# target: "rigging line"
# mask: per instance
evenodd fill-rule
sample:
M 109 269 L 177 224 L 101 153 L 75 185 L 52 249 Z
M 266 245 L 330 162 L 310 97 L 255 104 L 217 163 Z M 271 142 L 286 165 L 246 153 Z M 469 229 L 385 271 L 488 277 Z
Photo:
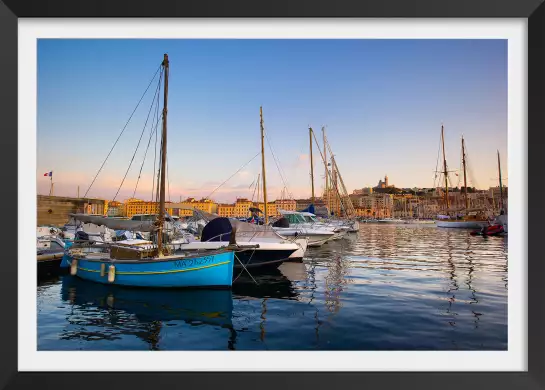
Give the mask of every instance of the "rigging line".
M 160 87 L 156 97 L 156 101 L 154 97 L 154 101 L 156 109 L 154 112 L 154 115 L 152 119 L 152 123 L 156 123 L 150 127 L 150 135 L 141 166 L 140 169 L 136 185 L 133 194 L 134 199 L 138 187 L 142 172 L 146 159 L 153 135 L 157 130 L 158 125 L 159 121 L 159 103 Z M 159 84 L 161 84 L 162 76 L 162 71 L 159 80 Z
M 439 138 L 439 144 L 437 158 L 435 171 L 434 182 L 434 186 L 432 187 L 436 188 L 437 180 L 437 174 L 438 170 L 440 153 L 441 149 L 441 135 Z
M 97 178 L 100 173 L 106 162 L 116 145 L 129 123 L 140 104 L 154 80 L 162 66 L 160 65 L 149 83 L 147 87 L 130 116 L 118 137 L 115 142 L 98 171 L 86 192 L 82 198 L 86 198 L 87 195 Z
M 168 159 L 167 157 L 166 166 L 166 170 L 167 182 L 169 202 L 171 202 L 170 187 L 169 172 Z M 168 150 L 168 146 L 167 144 L 167 148 Z
M 156 122 L 154 127 L 150 128 L 152 129 L 150 136 L 142 164 L 140 170 L 138 178 L 133 195 L 133 199 L 135 196 L 135 194 L 140 180 L 143 167 L 144 166 L 147 153 L 151 144 L 151 138 L 152 140 L 154 134 L 156 134 L 160 118 L 161 117 L 157 116 Z M 154 173 L 155 175 L 155 166 L 152 175 L 153 179 L 155 178 Z M 153 193 L 154 183 L 152 186 L 152 199 L 153 197 Z M 159 115 L 158 110 L 159 112 L 158 108 L 156 114 Z
M 146 120 L 139 139 L 135 150 L 123 179 L 117 192 L 113 199 L 114 200 L 115 200 L 128 174 L 140 145 L 141 141 L 149 120 L 150 115 L 155 104 L 155 95 L 159 94 L 159 89 L 161 84 L 159 79 L 153 100 L 147 115 Z
M 287 189 L 288 189 L 288 185 L 286 183 L 282 174 L 282 172 L 281 167 L 280 167 L 272 147 L 271 143 L 267 134 L 267 132 L 265 132 L 265 137 L 267 140 L 267 142 L 271 151 L 271 153 L 273 156 L 273 160 L 274 160 L 278 170 L 283 183 L 286 188 Z M 290 191 L 290 196 L 292 196 L 291 192 Z
M 154 163 L 152 175 L 153 179 L 151 193 L 151 201 L 154 201 L 155 181 L 156 168 L 157 156 L 157 148 L 158 132 L 156 127 L 155 136 L 154 156 L 153 163 L 154 161 Z M 162 114 L 161 117 L 162 119 Z
M 253 157 L 241 167 L 232 175 L 226 180 L 222 183 L 207 196 L 203 199 L 208 199 L 222 186 L 239 172 L 252 161 L 261 154 L 261 151 L 260 151 Z
M 157 173 L 156 193 L 156 196 L 155 201 L 158 202 L 160 198 L 160 185 L 161 187 L 160 180 L 161 171 L 162 161 L 162 153 L 160 153 L 159 156 L 158 166 Z M 161 136 L 160 149 L 161 151 L 163 147 L 163 139 Z
M 258 181 L 254 187 L 254 189 L 251 200 L 253 203 L 254 197 L 257 189 Z M 252 182 L 252 187 L 254 183 L 255 182 Z M 257 201 L 259 201 L 258 199 Z

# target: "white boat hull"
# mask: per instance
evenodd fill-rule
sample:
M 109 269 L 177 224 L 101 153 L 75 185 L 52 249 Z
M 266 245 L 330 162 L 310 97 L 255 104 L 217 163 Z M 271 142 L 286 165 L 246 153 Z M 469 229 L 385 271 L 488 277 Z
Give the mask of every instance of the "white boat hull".
M 437 223 L 433 220 L 409 220 L 404 222 L 407 224 L 433 224 Z
M 296 260 L 301 259 L 303 258 L 308 246 L 308 238 L 304 238 L 300 239 L 296 239 L 295 242 L 299 247 L 300 248 L 291 255 L 289 257 L 290 260 Z
M 503 225 L 504 233 L 506 233 L 508 232 L 508 220 L 507 215 L 499 215 L 501 216 L 497 216 L 496 219 L 495 223 Z
M 387 224 L 401 224 L 406 223 L 402 220 L 390 219 L 392 220 L 379 220 L 376 222 Z
M 488 221 L 443 221 L 437 220 L 436 223 L 437 227 L 448 228 L 464 228 L 479 229 L 485 226 L 489 225 Z
M 277 233 L 287 239 L 294 237 L 308 238 L 308 247 L 318 247 L 322 245 L 326 242 L 334 238 L 334 232 L 322 232 L 314 230 L 301 229 L 287 228 L 273 228 Z

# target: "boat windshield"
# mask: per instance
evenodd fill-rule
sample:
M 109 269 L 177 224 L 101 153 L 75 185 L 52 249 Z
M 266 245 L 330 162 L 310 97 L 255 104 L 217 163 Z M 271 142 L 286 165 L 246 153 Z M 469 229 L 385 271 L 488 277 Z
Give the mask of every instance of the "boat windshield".
M 288 214 L 283 216 L 288 220 L 290 224 L 295 224 L 304 223 L 306 222 L 302 215 L 296 214 Z

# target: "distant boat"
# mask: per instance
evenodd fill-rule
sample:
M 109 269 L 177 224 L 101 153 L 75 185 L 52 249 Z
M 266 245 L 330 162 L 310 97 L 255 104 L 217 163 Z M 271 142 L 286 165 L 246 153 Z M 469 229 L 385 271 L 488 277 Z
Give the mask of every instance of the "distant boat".
M 445 183 L 445 207 L 447 214 L 442 216 L 439 216 L 436 222 L 437 227 L 448 228 L 481 228 L 489 225 L 490 223 L 484 214 L 483 210 L 478 208 L 474 209 L 469 209 L 469 199 L 467 193 L 466 164 L 464 140 L 462 136 L 462 159 L 464 174 L 464 188 L 465 208 L 459 212 L 455 212 L 455 215 L 449 214 L 448 181 L 448 174 L 445 151 L 444 144 L 444 128 L 442 125 L 441 130 L 441 135 L 443 155 L 443 164 L 444 168 L 443 172 Z M 449 213 L 453 213 L 452 209 Z
M 311 180 L 311 204 L 303 210 L 299 210 L 306 221 L 321 226 L 333 227 L 336 234 L 333 239 L 338 239 L 344 237 L 346 232 L 359 232 L 359 223 L 356 216 L 356 212 L 348 195 L 341 176 L 335 161 L 332 156 L 331 164 L 334 177 L 331 178 L 340 202 L 342 204 L 342 198 L 340 195 L 337 177 L 340 182 L 340 187 L 344 194 L 347 208 L 351 217 L 342 219 L 332 218 L 329 211 L 328 206 L 329 201 L 326 199 L 326 205 L 319 208 L 316 212 L 315 201 L 314 184 L 313 149 L 313 139 L 317 142 L 314 135 L 313 129 L 309 126 L 310 156 Z M 325 128 L 322 128 L 324 144 L 324 153 L 323 158 L 325 170 L 325 184 L 324 193 L 328 199 L 328 178 L 330 174 L 327 161 L 327 149 L 333 156 L 325 135 Z M 318 212 L 321 217 L 320 222 L 316 219 Z
M 326 243 L 327 241 L 332 240 L 335 235 L 334 229 L 327 229 L 320 227 L 309 227 L 300 213 L 291 211 L 289 212 L 284 212 L 281 218 L 276 221 L 272 224 L 272 229 L 278 233 L 281 236 L 289 238 L 299 238 L 297 237 L 308 238 L 308 247 L 318 247 Z
M 404 224 L 405 222 L 404 220 L 395 218 L 384 218 L 382 219 L 378 219 L 377 222 L 379 223 L 396 224 Z
M 278 211 L 282 217 L 288 220 L 290 228 L 297 228 L 321 231 L 332 232 L 334 233 L 332 240 L 336 240 L 345 236 L 349 229 L 347 225 L 346 227 L 340 220 L 330 221 L 318 221 L 315 214 L 304 211 L 300 212 L 294 211 L 288 211 L 280 209 Z
M 434 224 L 437 222 L 433 220 L 419 219 L 407 219 L 409 220 L 405 220 L 405 224 Z
M 43 235 L 37 238 L 37 259 L 38 275 L 53 273 L 59 270 L 62 259 L 65 253 L 65 242 L 59 237 L 55 235 L 47 236 Z
M 500 198 L 500 213 L 495 219 L 495 224 L 498 224 L 502 226 L 503 232 L 506 235 L 508 231 L 508 218 L 504 200 L 503 191 L 501 171 L 500 158 L 499 151 L 497 151 L 498 165 L 499 180 Z
M 86 252 L 88 246 L 75 244 L 68 250 L 70 255 L 69 262 L 71 274 L 90 281 L 106 284 L 147 287 L 231 287 L 232 281 L 235 242 L 233 233 L 230 247 L 204 253 L 191 252 L 173 253 L 165 242 L 168 238 L 164 231 L 167 148 L 167 107 L 169 64 L 168 57 L 165 53 L 162 65 L 162 71 L 159 81 L 164 77 L 164 103 L 162 119 L 161 153 L 160 166 L 160 179 L 158 183 L 159 203 L 159 212 L 155 221 L 135 221 L 104 218 L 97 221 L 104 225 L 118 224 L 132 228 L 127 230 L 149 232 L 156 238 L 157 242 L 151 244 L 145 240 L 136 240 L 130 243 L 114 242 L 101 245 L 103 252 Z

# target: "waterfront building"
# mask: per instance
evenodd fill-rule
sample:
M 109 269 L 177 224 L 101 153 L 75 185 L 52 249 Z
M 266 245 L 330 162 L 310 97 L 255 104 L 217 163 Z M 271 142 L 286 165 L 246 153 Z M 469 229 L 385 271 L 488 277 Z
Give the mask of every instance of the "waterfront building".
M 234 217 L 248 217 L 250 214 L 249 208 L 253 206 L 253 202 L 249 200 L 246 198 L 237 198 L 235 203 L 234 206 Z
M 267 213 L 268 217 L 274 217 L 279 216 L 279 214 L 276 203 L 274 202 L 268 202 L 267 207 Z M 261 210 L 264 211 L 264 205 L 263 201 L 258 203 L 254 203 L 254 207 L 256 207 Z
M 209 199 L 204 199 L 198 200 L 190 197 L 183 201 L 178 204 L 173 204 L 172 206 L 174 210 L 174 215 L 183 216 L 193 216 L 193 211 L 185 208 L 193 208 L 209 213 L 218 213 L 218 204 L 213 201 Z
M 116 217 L 123 216 L 124 214 L 124 204 L 118 201 L 111 201 L 108 203 L 107 212 L 107 216 L 112 217 Z
M 385 174 L 384 181 L 380 180 L 379 181 L 376 187 L 373 188 L 376 189 L 380 189 L 395 188 L 395 186 L 394 185 L 390 185 L 388 181 L 388 176 L 386 175 Z
M 70 220 L 69 213 L 83 213 L 105 215 L 108 211 L 108 201 L 101 199 L 79 198 L 41 195 L 37 195 L 37 221 L 38 225 L 62 226 Z
M 274 202 L 276 205 L 276 209 L 280 209 L 288 211 L 296 211 L 297 209 L 297 204 L 296 200 L 292 199 L 279 199 L 281 200 L 277 200 Z
M 235 205 L 233 204 L 219 204 L 217 210 L 217 214 L 221 217 L 225 217 L 230 218 L 235 217 Z
M 134 198 L 130 198 L 124 202 L 125 208 L 125 216 L 130 218 L 134 215 L 141 214 L 157 214 L 159 207 L 159 202 L 146 201 Z M 172 214 L 172 210 L 171 203 L 167 201 L 165 206 L 167 213 Z

